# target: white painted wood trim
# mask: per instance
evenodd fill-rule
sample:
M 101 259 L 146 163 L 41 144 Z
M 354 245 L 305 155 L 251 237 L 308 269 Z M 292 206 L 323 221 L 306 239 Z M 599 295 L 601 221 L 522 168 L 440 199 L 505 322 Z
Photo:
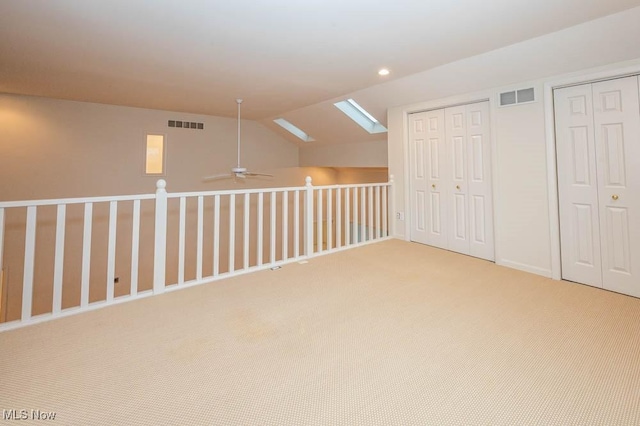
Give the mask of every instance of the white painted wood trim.
M 258 193 L 258 201 L 257 224 L 257 265 L 259 266 L 263 264 L 263 250 L 264 214 L 264 193 Z
M 166 182 L 160 178 L 156 184 L 155 223 L 154 265 L 153 291 L 157 294 L 165 292 L 166 284 L 166 250 L 167 214 L 167 201 Z
M 317 210 L 316 221 L 316 252 L 320 253 L 323 249 L 323 245 L 324 241 L 323 236 L 323 199 L 322 201 L 323 193 L 323 189 L 317 189 L 317 197 L 316 206 Z
M 373 187 L 369 187 L 368 190 L 368 221 L 366 240 L 370 240 L 374 239 L 373 231 L 374 219 L 374 206 L 373 191 Z
M 245 194 L 244 198 L 244 202 L 243 209 L 244 207 L 243 226 L 243 268 L 246 269 L 249 267 L 249 240 L 250 232 L 249 234 L 250 226 L 250 194 Z
M 382 191 L 382 236 L 387 238 L 388 234 L 388 199 L 388 195 L 387 188 L 383 186 Z
M 229 249 L 228 268 L 229 274 L 235 270 L 235 194 L 229 194 Z
M 214 231 L 213 256 L 213 276 L 219 276 L 220 248 L 220 195 L 214 195 Z
M 106 286 L 107 290 L 106 297 L 107 302 L 111 302 L 114 298 L 115 288 L 114 282 L 115 278 L 115 267 L 116 245 L 117 214 L 117 201 L 111 201 L 110 206 L 108 232 L 107 270 L 107 281 Z
M 336 191 L 336 248 L 340 248 L 342 245 L 342 188 L 337 188 Z
M 63 277 L 64 255 L 66 216 L 66 205 L 57 205 L 56 235 L 55 240 L 54 269 L 53 284 L 53 300 L 52 313 L 57 314 L 61 312 L 62 308 L 62 293 Z M 2 251 L 0 248 L 0 260 L 2 256 Z M 1 268 L 1 259 L 0 261 L 0 270 Z
M 81 282 L 81 307 L 86 308 L 89 304 L 89 292 L 90 276 L 91 254 L 92 223 L 93 207 L 93 203 L 86 203 L 84 211 L 83 238 L 83 243 L 82 248 L 83 252 L 82 257 Z
M 374 238 L 382 238 L 381 221 L 381 199 L 380 201 L 381 193 L 381 186 L 376 186 L 375 189 L 375 203 L 376 209 L 375 216 L 376 220 L 375 223 Z
M 202 279 L 203 271 L 203 237 L 204 215 L 204 201 L 203 196 L 198 196 L 197 201 L 197 247 L 196 270 L 196 279 Z
M 186 228 L 186 197 L 180 197 L 179 202 L 179 226 L 178 249 L 178 284 L 184 283 L 185 277 L 185 250 Z
M 26 200 L 18 201 L 0 202 L 0 208 L 28 207 L 29 206 L 43 206 L 65 204 L 77 204 L 96 203 L 116 201 L 126 201 L 141 200 L 154 199 L 156 198 L 155 194 L 143 194 L 139 195 L 115 196 L 108 196 L 84 198 L 47 199 L 45 200 Z
M 350 243 L 351 219 L 350 214 L 350 188 L 345 188 L 345 207 L 344 218 L 345 235 L 344 246 L 348 246 Z
M 276 260 L 276 211 L 276 192 L 271 192 L 270 203 L 270 263 L 274 263 Z
M 356 243 L 358 242 L 358 234 L 357 234 L 359 218 L 358 215 L 358 189 L 353 187 L 353 217 L 352 226 L 350 226 L 351 230 L 355 235 L 351 235 L 351 239 Z
M 305 192 L 304 203 L 305 201 L 304 212 L 305 217 L 304 220 L 304 254 L 310 257 L 313 253 L 313 198 L 314 194 L 311 177 L 308 175 L 305 179 Z
M 333 247 L 332 229 L 333 225 L 332 202 L 333 191 L 330 187 L 326 190 L 327 198 L 327 205 L 326 209 L 327 213 L 326 220 L 327 244 L 327 250 L 331 250 Z
M 288 257 L 288 204 L 289 206 L 288 197 L 288 191 L 283 191 L 282 194 L 282 260 L 286 260 Z
M 300 204 L 299 189 L 294 192 L 294 236 L 293 240 L 294 244 L 294 257 L 297 258 L 300 256 Z
M 132 219 L 132 226 L 131 265 L 131 270 L 130 295 L 135 297 L 138 293 L 138 284 L 139 262 L 139 248 L 140 226 L 140 200 L 134 200 L 133 204 Z
M 367 241 L 366 236 L 366 219 L 367 217 L 366 212 L 367 208 L 366 201 L 366 192 L 365 188 L 360 188 L 360 211 L 361 215 L 360 220 L 360 237 L 358 242 L 362 242 Z
M 25 237 L 24 268 L 22 302 L 21 320 L 26 322 L 32 315 L 32 302 L 33 296 L 35 244 L 36 240 L 36 230 L 37 206 L 29 206 L 27 209 L 27 217 Z

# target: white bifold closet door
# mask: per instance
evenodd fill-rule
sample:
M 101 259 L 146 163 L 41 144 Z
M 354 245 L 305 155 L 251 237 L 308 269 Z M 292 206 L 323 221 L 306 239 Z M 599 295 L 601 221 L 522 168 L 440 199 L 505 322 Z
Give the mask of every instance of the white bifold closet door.
M 562 277 L 566 279 L 640 297 L 640 83 L 638 77 L 629 77 L 554 90 L 561 239 Z
M 491 186 L 489 102 L 482 102 L 473 104 L 413 114 L 409 116 L 411 208 L 411 240 L 490 260 L 494 260 L 493 221 Z

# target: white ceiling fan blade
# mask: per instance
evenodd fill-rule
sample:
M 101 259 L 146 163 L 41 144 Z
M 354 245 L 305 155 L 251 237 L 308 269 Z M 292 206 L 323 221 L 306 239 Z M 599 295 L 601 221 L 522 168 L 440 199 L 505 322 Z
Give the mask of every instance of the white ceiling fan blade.
M 231 174 L 227 173 L 228 174 L 223 174 L 208 176 L 202 178 L 202 180 L 206 182 L 216 180 L 230 178 L 234 176 L 235 175 Z
M 260 173 L 246 172 L 246 175 L 249 176 L 258 176 L 273 177 L 273 175 L 272 174 Z

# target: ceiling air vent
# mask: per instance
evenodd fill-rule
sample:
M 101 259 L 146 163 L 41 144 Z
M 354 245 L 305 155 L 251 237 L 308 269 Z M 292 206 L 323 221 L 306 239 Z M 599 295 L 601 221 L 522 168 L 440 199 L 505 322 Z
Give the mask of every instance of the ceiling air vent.
M 528 89 L 523 89 L 500 93 L 500 106 L 508 106 L 525 103 L 530 103 L 535 101 L 535 95 L 534 88 L 526 88 Z

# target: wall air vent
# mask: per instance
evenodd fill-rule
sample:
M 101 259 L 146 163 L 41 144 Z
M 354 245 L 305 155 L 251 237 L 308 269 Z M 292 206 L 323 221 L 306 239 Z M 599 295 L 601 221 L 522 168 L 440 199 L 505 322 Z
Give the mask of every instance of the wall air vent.
M 204 128 L 204 124 L 202 123 L 190 122 L 174 120 L 169 120 L 168 123 L 168 127 L 174 127 L 186 129 L 196 129 L 203 130 Z
M 525 89 L 521 89 L 507 92 L 500 93 L 500 106 L 510 106 L 519 104 L 535 102 L 535 93 L 534 88 L 529 88 Z

